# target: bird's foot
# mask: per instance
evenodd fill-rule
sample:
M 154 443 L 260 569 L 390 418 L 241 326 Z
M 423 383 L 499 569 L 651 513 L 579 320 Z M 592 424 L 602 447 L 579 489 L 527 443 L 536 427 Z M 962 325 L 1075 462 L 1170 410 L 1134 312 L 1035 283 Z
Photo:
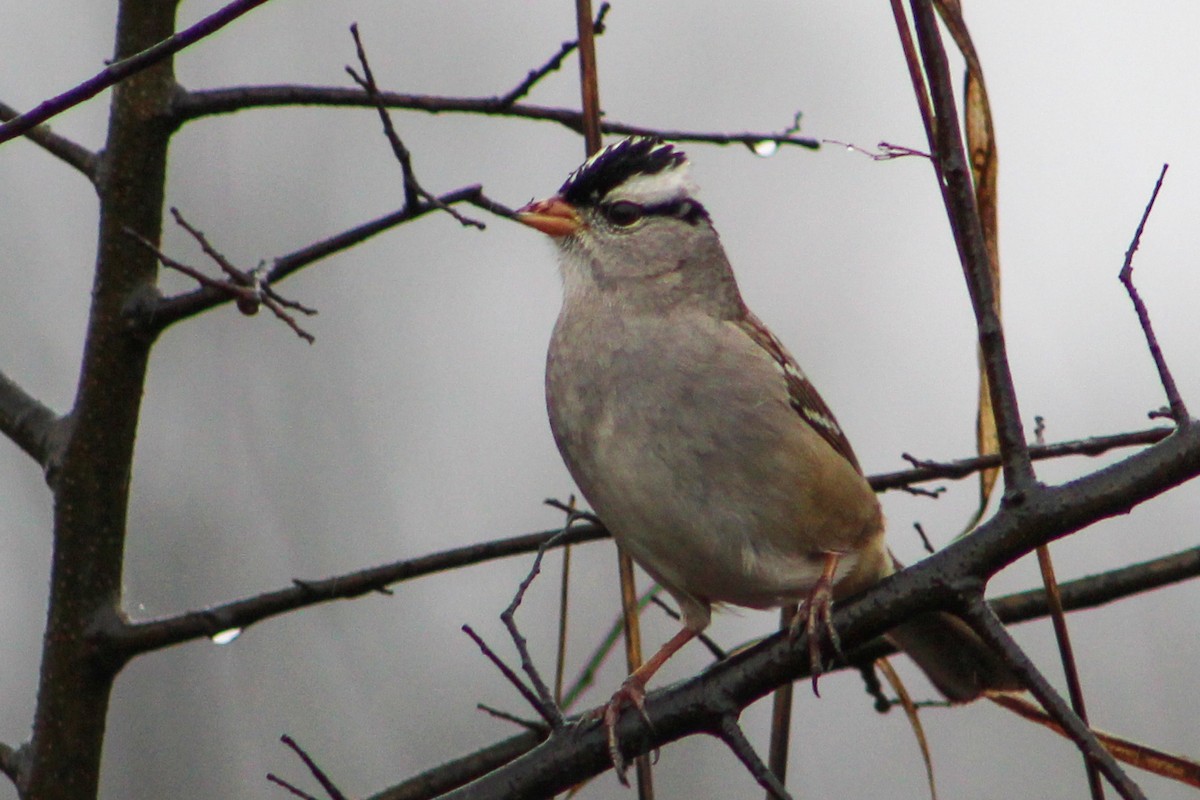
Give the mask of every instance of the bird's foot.
M 606 729 L 609 753 L 617 776 L 622 785 L 628 786 L 629 782 L 626 774 L 628 765 L 621 752 L 616 730 L 616 726 L 620 718 L 623 707 L 630 706 L 635 707 L 648 726 L 652 724 L 645 710 L 645 683 L 634 675 L 630 675 L 607 703 L 596 711 L 601 718 Z
M 844 657 L 841 649 L 840 638 L 832 623 L 832 603 L 833 578 L 839 554 L 826 554 L 825 567 L 794 617 L 789 630 L 790 637 L 795 640 L 802 630 L 806 635 L 813 692 L 819 697 L 818 679 L 825 669 L 822 659 L 822 643 L 827 640 L 839 658 Z

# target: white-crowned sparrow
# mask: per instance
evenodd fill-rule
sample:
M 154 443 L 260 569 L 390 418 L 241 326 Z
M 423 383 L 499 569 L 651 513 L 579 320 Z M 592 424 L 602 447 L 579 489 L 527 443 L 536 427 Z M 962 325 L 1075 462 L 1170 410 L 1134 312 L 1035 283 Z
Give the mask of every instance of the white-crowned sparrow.
M 621 547 L 674 597 L 683 613 L 683 629 L 627 679 L 605 709 L 610 735 L 623 703 L 641 704 L 647 679 L 675 652 L 709 624 L 713 603 L 768 608 L 803 601 L 794 629 L 807 628 L 815 659 L 833 599 L 858 592 L 894 572 L 880 507 L 838 422 L 787 350 L 744 304 L 722 245 L 704 207 L 696 200 L 685 154 L 658 139 L 635 136 L 609 146 L 579 167 L 552 197 L 525 205 L 517 219 L 551 236 L 559 251 L 565 298 L 549 347 L 546 375 L 547 406 L 555 440 L 578 487 Z M 926 614 L 889 634 L 923 667 L 937 688 L 952 701 L 971 701 L 987 688 L 1017 688 L 1017 681 L 1001 661 L 955 616 Z

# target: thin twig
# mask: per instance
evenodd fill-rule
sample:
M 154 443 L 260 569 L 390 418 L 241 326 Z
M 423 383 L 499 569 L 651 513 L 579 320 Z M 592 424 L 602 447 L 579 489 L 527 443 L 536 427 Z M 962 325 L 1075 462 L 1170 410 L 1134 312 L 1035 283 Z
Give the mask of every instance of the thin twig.
M 208 638 L 217 633 L 235 628 L 246 629 L 257 622 L 302 608 L 334 600 L 354 598 L 373 593 L 388 585 L 427 575 L 502 558 L 537 551 L 547 540 L 561 535 L 561 528 L 461 547 L 318 580 L 311 580 L 209 608 L 158 619 L 123 624 L 112 629 L 99 632 L 113 649 L 127 658 L 146 652 L 201 638 Z M 581 543 L 609 537 L 602 526 L 577 524 L 561 542 Z
M 483 196 L 481 189 L 477 184 L 441 195 L 436 203 L 423 202 L 414 207 L 401 209 L 309 245 L 273 260 L 270 268 L 263 277 L 263 282 L 268 286 L 275 284 L 299 270 L 327 257 L 350 248 L 383 231 L 441 209 L 442 205 L 467 202 L 506 217 L 515 215 L 510 209 Z M 172 324 L 217 306 L 230 299 L 228 293 L 208 287 L 173 297 L 131 305 L 127 312 L 131 324 L 149 335 L 156 335 Z
M 932 158 L 928 153 L 909 147 L 897 145 L 882 141 L 877 144 L 875 151 L 871 151 L 861 146 L 833 139 L 821 139 L 822 143 L 835 145 L 843 147 L 850 151 L 866 156 L 875 161 L 885 161 L 908 157 L 919 157 L 927 159 Z
M 493 717 L 508 722 L 530 731 L 538 732 L 543 736 L 547 734 L 549 730 L 545 724 L 519 717 L 511 713 L 495 708 L 483 703 L 477 703 L 476 708 Z
M 1131 740 L 1098 730 L 1094 730 L 1097 737 L 1105 747 L 1118 760 L 1154 774 L 1200 789 L 1200 764 L 1195 760 L 1165 752 Z M 1035 722 L 1065 736 L 1061 726 L 1036 704 L 1019 696 L 1005 694 L 989 696 L 990 701 L 1024 718 Z
M 673 620 L 682 622 L 682 615 L 662 598 L 661 591 L 655 591 L 661 587 L 656 586 L 643 594 L 639 602 L 639 608 L 644 608 L 647 600 L 658 607 Z M 701 632 L 696 635 L 695 639 L 706 647 L 715 660 L 722 660 L 729 654 L 706 633 Z
M 225 280 L 214 279 L 194 268 L 168 256 L 152 242 L 128 227 L 124 231 L 156 256 L 163 266 L 176 270 L 196 280 L 202 287 L 222 294 L 228 298 L 235 300 L 238 308 L 244 315 L 251 316 L 256 314 L 260 305 L 265 305 L 275 316 L 286 324 L 300 337 L 312 345 L 316 338 L 301 327 L 293 316 L 284 310 L 284 306 L 296 309 L 308 315 L 317 314 L 316 310 L 286 299 L 269 289 L 267 282 L 259 270 L 248 272 L 239 269 L 212 247 L 203 234 L 184 220 L 176 208 L 171 208 L 176 222 L 188 232 L 200 245 L 204 251 L 229 277 Z
M 296 753 L 312 774 L 325 790 L 331 800 L 347 800 L 347 798 L 328 776 L 302 748 L 287 734 L 281 736 L 281 741 Z
M 566 58 L 579 47 L 579 39 L 563 43 L 559 51 L 540 67 L 530 71 L 526 77 L 515 87 L 507 93 L 496 98 L 496 102 L 503 107 L 511 106 L 522 97 L 529 93 L 533 86 L 551 72 L 558 70 Z M 605 31 L 604 20 L 611 8 L 610 2 L 603 2 L 592 24 L 592 28 L 595 35 L 602 35 Z
M 315 796 L 297 787 L 286 780 L 272 773 L 266 774 L 266 780 L 282 787 L 294 796 L 301 798 L 303 800 L 319 800 Z
M 1086 726 L 1089 722 L 1082 686 L 1065 616 L 1058 584 L 1048 545 L 1040 545 L 1036 551 L 1050 612 L 1050 616 L 1063 667 L 1072 709 Z M 1097 765 L 1085 756 L 1084 764 L 1092 800 L 1104 800 L 1103 786 Z
M 265 2 L 267 0 L 235 0 L 209 16 L 147 49 L 108 65 L 93 77 L 21 114 L 0 125 L 0 144 L 26 133 L 41 123 L 162 60 L 206 37 Z
M 791 725 L 794 697 L 794 683 L 788 682 L 776 689 L 772 699 L 772 711 L 768 755 L 768 768 L 779 784 L 785 786 L 789 759 Z M 780 630 L 788 630 L 799 609 L 797 604 L 787 604 L 780 609 Z M 774 796 L 774 792 L 768 787 L 767 792 L 767 800 Z
M 1008 633 L 1003 624 L 980 594 L 965 609 L 967 621 L 984 640 L 1004 654 L 1009 665 L 1056 722 L 1060 724 L 1085 757 L 1097 764 L 1102 773 L 1125 800 L 1146 800 L 1143 792 L 1126 774 L 1110 753 L 1103 747 L 1094 734 L 1078 717 L 1028 658 Z
M 449 214 L 465 226 L 471 226 L 481 230 L 486 227 L 482 222 L 466 217 L 424 189 L 417 180 L 412 163 L 411 154 L 398 135 L 386 107 L 383 102 L 362 43 L 357 24 L 351 24 L 350 30 L 355 43 L 357 56 L 363 71 L 362 77 L 347 65 L 346 71 L 367 94 L 374 104 L 394 155 L 402 170 L 405 205 L 406 209 L 414 207 L 421 200 L 434 205 Z
M 1139 246 L 1143 231 L 1163 183 L 1169 164 L 1164 164 L 1126 254 L 1119 278 L 1126 289 L 1133 304 L 1169 403 L 1172 418 L 1178 426 L 1189 424 L 1190 416 L 1154 333 L 1148 311 L 1133 282 L 1133 257 Z
M 552 728 L 561 725 L 561 718 L 556 722 L 551 714 L 544 708 L 537 695 L 524 684 L 514 670 L 506 664 L 474 630 L 470 625 L 465 624 L 460 627 L 476 644 L 481 651 L 518 691 L 529 705 L 539 712 Z
M 535 666 L 529 652 L 527 642 L 515 622 L 515 614 L 522 602 L 526 592 L 539 573 L 545 552 L 568 534 L 575 519 L 574 515 L 569 515 L 560 534 L 547 540 L 538 550 L 528 575 L 520 584 L 517 591 L 509 605 L 502 613 L 500 617 L 514 643 L 520 657 L 522 667 L 538 695 L 536 709 L 553 729 L 561 728 L 563 724 L 563 716 L 553 694 L 545 683 Z
M 915 483 L 944 479 L 957 480 L 971 476 L 980 470 L 1000 465 L 1000 455 L 993 454 L 942 462 L 917 458 L 905 452 L 901 457 L 913 465 L 914 469 L 868 476 L 868 480 L 873 489 L 878 492 L 901 488 Z M 1174 429 L 1165 427 L 1156 427 L 1132 432 L 1099 436 L 1044 445 L 1034 445 L 1029 448 L 1031 459 L 1042 460 L 1076 455 L 1097 456 L 1116 448 L 1155 444 L 1170 435 Z
M 918 704 L 913 701 L 902 680 L 887 658 L 880 658 L 873 662 L 897 694 L 897 704 L 902 707 L 918 744 L 926 771 L 931 800 L 937 800 L 936 780 L 932 760 L 931 750 L 918 711 Z

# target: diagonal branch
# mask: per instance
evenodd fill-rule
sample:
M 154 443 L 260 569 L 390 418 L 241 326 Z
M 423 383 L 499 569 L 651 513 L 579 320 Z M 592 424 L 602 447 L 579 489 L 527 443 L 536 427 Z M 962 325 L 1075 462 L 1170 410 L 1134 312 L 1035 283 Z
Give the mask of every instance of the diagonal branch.
M 1068 611 L 1092 608 L 1135 594 L 1200 576 L 1200 547 L 1142 563 L 1064 583 L 1060 587 L 1064 606 Z M 484 775 L 526 753 L 545 738 L 541 733 L 528 732 L 502 741 L 413 777 L 372 797 L 371 800 L 423 800 L 461 786 Z M 1043 618 L 1049 610 L 1044 588 L 993 599 L 991 605 L 1001 619 L 1009 624 Z M 895 653 L 895 648 L 883 638 L 876 638 L 847 653 L 847 666 L 869 664 L 879 658 Z M 807 677 L 805 662 L 797 678 Z M 836 664 L 831 670 L 841 670 L 846 665 Z
M 294 581 L 292 586 L 205 609 L 165 618 L 125 624 L 114 623 L 98 633 L 119 658 L 128 659 L 142 653 L 201 638 L 206 638 L 228 630 L 245 628 L 265 619 L 305 607 L 333 600 L 355 598 L 369 593 L 383 591 L 391 584 L 434 573 L 480 563 L 497 558 L 535 551 L 547 540 L 562 533 L 560 528 L 460 548 L 365 569 L 352 573 L 314 581 Z M 605 538 L 609 535 L 601 525 L 577 523 L 563 538 L 563 543 L 578 543 Z
M 350 29 L 356 48 L 356 53 L 363 71 L 362 77 L 350 67 L 346 67 L 346 71 L 367 94 L 375 107 L 384 129 L 385 135 L 402 170 L 404 194 L 405 199 L 404 208 L 408 209 L 422 201 L 436 206 L 452 216 L 465 226 L 472 226 L 482 230 L 486 227 L 483 223 L 465 217 L 424 189 L 417 180 L 412 163 L 411 154 L 400 138 L 383 103 L 356 24 L 352 24 Z
M 57 416 L 54 412 L 28 393 L 19 385 L 0 372 L 0 431 L 16 444 L 45 469 L 50 465 L 57 446 L 56 435 L 62 431 L 64 419 Z
M 975 188 L 964 148 L 946 54 L 930 0 L 912 0 L 913 21 L 933 109 L 930 150 L 961 261 L 976 318 L 981 356 L 988 382 L 1002 458 L 1006 499 L 1015 500 L 1037 488 L 1036 480 L 1026 443 L 993 286 L 990 256 L 976 201 Z
M 509 556 L 534 552 L 562 530 L 554 529 L 453 549 L 318 580 L 294 581 L 292 586 L 179 615 L 121 625 L 99 632 L 122 658 L 128 659 L 147 652 L 249 626 L 266 619 L 325 602 L 353 598 L 383 590 L 394 583 Z M 1094 607 L 1142 591 L 1179 582 L 1200 575 L 1200 548 L 1061 585 L 1063 605 L 1066 610 Z M 1038 589 L 996 600 L 998 612 L 1006 622 L 1020 622 L 1045 616 L 1047 605 L 1044 590 Z M 584 543 L 609 537 L 601 524 L 574 524 L 562 544 Z M 568 694 L 567 706 L 571 705 L 577 691 Z
M 769 797 L 773 797 L 779 800 L 791 800 L 791 796 L 779 778 L 766 766 L 753 748 L 738 724 L 736 716 L 727 714 L 722 719 L 717 735 L 738 758 L 763 789 L 767 791 Z
M 96 153 L 69 139 L 53 132 L 49 126 L 41 125 L 30 128 L 25 134 L 27 138 L 48 152 L 81 172 L 94 184 L 97 179 L 97 167 L 99 160 Z M 0 122 L 9 122 L 19 116 L 20 112 L 4 103 L 0 103 Z
M 503 106 L 510 106 L 526 94 L 543 78 L 550 73 L 559 69 L 566 58 L 579 47 L 579 40 L 564 42 L 559 51 L 540 67 L 530 71 L 526 77 L 515 87 L 507 93 L 498 98 L 498 103 Z M 592 24 L 592 31 L 596 36 L 604 33 L 604 20 L 611 8 L 609 2 L 603 2 Z
M 171 212 L 177 224 L 193 237 L 206 255 L 216 263 L 226 275 L 226 279 L 216 279 L 167 255 L 152 242 L 131 229 L 125 229 L 127 233 L 153 254 L 163 266 L 180 272 L 194 279 L 205 289 L 217 292 L 235 301 L 238 308 L 245 316 L 256 315 L 260 306 L 264 305 L 299 336 L 310 344 L 314 343 L 315 337 L 302 328 L 293 316 L 283 309 L 293 309 L 311 317 L 318 312 L 298 302 L 285 298 L 276 292 L 262 275 L 263 265 L 248 272 L 237 267 L 211 244 L 203 233 L 186 221 L 177 208 L 170 208 Z
M 20 785 L 21 775 L 21 751 L 1 742 L 0 744 L 0 774 L 2 774 L 16 785 Z
M 423 202 L 412 207 L 398 210 L 277 258 L 262 279 L 269 285 L 276 284 L 291 274 L 324 258 L 352 247 L 377 234 L 440 209 L 440 205 Z M 130 324 L 145 335 L 156 336 L 172 324 L 227 302 L 231 299 L 228 293 L 212 287 L 202 287 L 194 291 L 169 298 L 142 297 L 126 309 L 126 316 Z M 443 204 L 467 202 L 502 216 L 512 216 L 512 211 L 484 196 L 480 187 L 476 184 L 441 195 L 438 199 Z
M 17 115 L 0 125 L 0 144 L 28 132 L 36 126 L 56 115 L 95 96 L 102 91 L 180 51 L 215 32 L 268 0 L 235 0 L 192 26 L 171 36 L 140 52 L 110 64 L 94 76 L 57 96 L 43 102 L 30 111 Z
M 1200 474 L 1200 426 L 1187 426 L 1155 446 L 1063 486 L 1047 488 L 1028 496 L 1025 503 L 1007 505 L 971 535 L 836 607 L 833 622 L 847 648 L 862 645 L 915 614 L 929 610 L 960 608 L 979 595 L 988 576 L 1036 548 L 1111 516 L 1122 513 Z M 734 655 L 694 679 L 648 694 L 646 708 L 655 725 L 648 730 L 631 715 L 624 716 L 618 732 L 624 754 L 630 756 L 692 734 L 714 731 L 731 701 L 740 708 L 768 694 L 783 683 L 796 680 L 807 670 L 806 642 L 779 635 Z M 594 725 L 570 727 L 571 736 L 552 737 L 534 751 L 446 796 L 455 800 L 520 796 L 549 796 L 608 768 L 606 732 Z M 1110 778 L 1120 771 L 1106 770 Z
M 983 639 L 1006 655 L 1009 664 L 1039 702 L 1065 731 L 1090 763 L 1096 764 L 1100 771 L 1126 800 L 1145 800 L 1145 796 L 1137 785 L 1126 775 L 1110 752 L 1104 748 L 1090 728 L 1078 717 L 1024 654 L 980 595 L 968 604 L 966 618 Z

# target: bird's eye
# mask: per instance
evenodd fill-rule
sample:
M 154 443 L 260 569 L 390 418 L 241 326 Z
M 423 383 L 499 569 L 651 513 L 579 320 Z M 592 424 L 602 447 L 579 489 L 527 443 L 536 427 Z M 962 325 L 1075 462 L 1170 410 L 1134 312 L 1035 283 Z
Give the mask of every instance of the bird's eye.
M 605 206 L 604 213 L 609 222 L 620 227 L 629 227 L 641 220 L 644 214 L 644 210 L 640 205 L 627 201 L 619 201 Z

